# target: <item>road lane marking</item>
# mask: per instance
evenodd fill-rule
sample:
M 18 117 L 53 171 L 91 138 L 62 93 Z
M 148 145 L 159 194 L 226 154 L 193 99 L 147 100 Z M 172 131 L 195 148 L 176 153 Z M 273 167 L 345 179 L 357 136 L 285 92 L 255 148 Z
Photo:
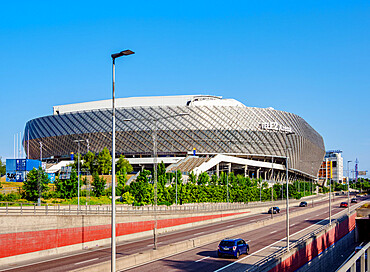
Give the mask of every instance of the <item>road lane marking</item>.
M 290 227 L 292 227 L 296 225 L 295 223 L 293 224 L 291 224 Z
M 210 258 L 210 256 L 206 256 L 208 257 L 205 257 L 194 262 L 199 262 L 208 258 Z
M 99 259 L 100 258 L 96 258 L 92 259 L 80 262 L 73 264 L 76 265 L 77 265 L 89 262 L 94 261 Z
M 271 232 L 270 233 L 270 234 L 275 233 L 278 231 L 276 230 Z
M 197 235 L 205 233 L 206 232 L 199 232 L 201 233 L 196 233 L 192 235 Z

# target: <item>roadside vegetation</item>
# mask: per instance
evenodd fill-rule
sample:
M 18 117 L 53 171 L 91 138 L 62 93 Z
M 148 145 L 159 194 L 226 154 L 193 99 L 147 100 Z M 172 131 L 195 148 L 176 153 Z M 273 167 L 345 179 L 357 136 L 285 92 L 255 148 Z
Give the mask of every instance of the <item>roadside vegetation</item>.
M 241 175 L 228 174 L 221 172 L 219 178 L 215 175 L 210 176 L 205 172 L 196 177 L 193 173 L 189 174 L 188 180 L 184 181 L 181 172 L 173 173 L 166 173 L 164 163 L 159 163 L 158 168 L 158 189 L 157 196 L 159 205 L 171 205 L 176 203 L 176 186 L 177 188 L 177 204 L 211 202 L 236 202 L 271 201 L 271 194 L 274 200 L 284 199 L 286 195 L 286 185 L 278 182 L 274 184 L 273 188 L 268 188 L 268 183 L 260 179 L 245 177 Z M 55 183 L 48 183 L 47 174 L 41 169 L 34 169 L 28 173 L 27 179 L 16 191 L 5 195 L 0 193 L 0 202 L 36 203 L 40 193 L 43 203 L 66 204 L 77 204 L 78 181 L 77 170 L 77 160 L 78 154 L 76 154 L 70 179 L 61 179 L 57 177 Z M 82 176 L 80 180 L 80 202 L 83 206 L 86 202 L 91 205 L 102 204 L 110 204 L 111 189 L 104 175 L 109 174 L 111 170 L 111 156 L 106 148 L 100 154 L 96 155 L 90 152 L 85 155 L 81 167 L 81 172 L 88 172 L 93 173 L 88 182 L 86 177 Z M 116 163 L 116 175 L 117 181 L 116 190 L 117 202 L 138 206 L 153 204 L 154 192 L 153 175 L 149 170 L 142 170 L 134 183 L 127 184 L 128 174 L 134 169 L 122 155 Z M 317 185 L 309 182 L 295 181 L 289 185 L 289 197 L 298 199 L 316 192 Z M 370 191 L 369 180 L 361 179 L 357 184 L 351 184 L 351 188 Z M 348 186 L 334 182 L 332 186 L 332 191 L 346 191 Z M 328 188 L 319 186 L 318 190 L 322 193 L 329 192 Z

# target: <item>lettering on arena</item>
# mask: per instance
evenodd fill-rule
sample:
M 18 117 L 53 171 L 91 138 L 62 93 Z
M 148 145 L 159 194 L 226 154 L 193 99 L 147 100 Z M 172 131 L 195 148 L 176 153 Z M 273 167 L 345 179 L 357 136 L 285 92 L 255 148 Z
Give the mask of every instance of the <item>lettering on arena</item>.
M 284 125 L 279 124 L 276 122 L 263 122 L 265 123 L 260 123 L 260 128 L 263 130 L 271 130 L 285 132 L 292 132 L 292 131 L 291 127 L 287 126 L 282 126 Z

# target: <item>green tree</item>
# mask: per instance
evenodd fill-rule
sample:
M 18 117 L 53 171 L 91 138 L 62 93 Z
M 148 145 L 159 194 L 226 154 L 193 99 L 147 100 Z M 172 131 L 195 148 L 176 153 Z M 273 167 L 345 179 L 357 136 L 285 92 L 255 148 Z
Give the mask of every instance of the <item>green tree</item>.
M 77 174 L 75 170 L 72 170 L 71 174 L 70 179 L 57 179 L 55 184 L 56 186 L 56 190 L 60 197 L 70 199 L 77 196 L 78 192 L 78 178 Z M 82 186 L 82 182 L 80 182 L 80 187 Z
M 175 183 L 176 181 L 176 177 L 177 179 L 177 184 L 180 185 L 181 185 L 183 181 L 182 180 L 182 175 L 181 170 L 177 170 L 177 173 L 173 175 L 173 179 Z
M 194 173 L 192 171 L 189 175 L 189 182 L 193 184 L 196 184 L 196 177 Z
M 6 164 L 3 162 L 1 156 L 0 158 L 0 177 L 4 175 L 5 175 L 6 171 Z
M 218 178 L 216 174 L 212 174 L 210 182 L 211 185 L 217 185 L 218 183 Z
M 49 188 L 47 184 L 48 184 L 49 180 L 48 181 L 48 176 L 39 166 L 39 169 L 35 169 L 35 168 L 28 173 L 23 185 L 23 190 L 24 198 L 31 201 L 35 201 L 37 200 L 39 196 L 39 191 L 42 198 L 42 196 L 43 192 L 47 192 Z
M 154 191 L 154 186 L 151 184 L 149 184 L 149 179 L 150 171 L 146 170 L 142 170 L 134 183 L 133 181 L 130 185 L 129 191 L 134 198 L 136 203 L 140 205 L 143 205 L 152 203 L 153 199 Z
M 118 160 L 116 164 L 116 172 L 119 172 L 124 173 L 122 172 L 131 173 L 133 170 L 133 168 L 129 162 L 125 157 L 124 155 L 121 155 Z
M 96 163 L 96 158 L 95 154 L 90 151 L 84 155 L 83 160 L 83 167 L 87 169 L 88 169 L 91 174 L 95 172 L 97 170 Z
M 101 174 L 108 174 L 112 167 L 112 158 L 109 151 L 105 146 L 104 148 L 99 154 L 97 158 L 97 163 L 98 173 Z
M 197 183 L 199 185 L 208 185 L 210 178 L 207 172 L 203 172 L 199 175 Z
M 93 175 L 93 183 L 92 181 L 93 191 L 95 196 L 98 197 L 102 196 L 103 193 L 105 188 L 106 182 L 106 181 L 103 177 L 99 177 L 98 173 L 96 171 Z
M 165 164 L 164 166 L 163 160 L 157 167 L 157 180 L 158 188 L 160 188 L 164 190 L 165 186 L 167 182 L 167 178 Z
M 125 203 L 129 204 L 131 205 L 135 200 L 134 196 L 132 195 L 131 194 L 128 190 L 127 192 L 125 192 L 122 196 L 122 202 Z
M 127 174 L 125 170 L 127 168 L 123 168 L 123 172 L 118 172 L 117 175 L 117 181 L 116 192 L 116 196 L 122 196 L 122 195 L 124 192 L 124 188 L 126 183 L 128 179 L 127 178 Z

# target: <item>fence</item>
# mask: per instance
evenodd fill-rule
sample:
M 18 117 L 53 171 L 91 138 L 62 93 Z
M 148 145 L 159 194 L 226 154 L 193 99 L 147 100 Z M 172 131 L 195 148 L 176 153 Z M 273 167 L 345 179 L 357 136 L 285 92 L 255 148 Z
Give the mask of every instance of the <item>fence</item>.
M 130 214 L 134 215 L 145 214 L 150 214 L 155 211 L 159 214 L 163 214 L 180 212 L 193 213 L 210 212 L 229 211 L 261 207 L 265 207 L 267 209 L 272 206 L 284 205 L 286 200 L 281 200 L 277 201 L 240 203 L 189 203 L 181 205 L 163 206 L 158 206 L 156 207 L 152 205 L 142 206 L 133 206 L 125 204 L 116 204 L 116 211 L 117 215 L 125 215 Z M 79 210 L 77 205 L 48 204 L 39 206 L 35 203 L 31 204 L 27 203 L 7 202 L 0 202 L 0 215 L 37 215 L 76 215 L 80 214 L 91 215 L 99 214 L 102 215 L 106 214 L 107 215 L 111 213 L 111 204 L 91 205 L 80 205 Z M 290 203 L 293 204 L 298 202 L 301 200 L 291 200 Z M 315 199 L 321 199 L 326 196 L 319 196 Z
M 370 271 L 370 260 L 369 256 L 370 252 L 370 242 L 368 242 L 368 243 L 356 252 L 355 252 L 346 260 L 336 272 L 345 272 L 349 270 L 352 272 L 358 271 L 357 267 L 358 269 L 359 267 L 361 272 Z M 358 261 L 359 259 L 359 263 L 358 265 Z

